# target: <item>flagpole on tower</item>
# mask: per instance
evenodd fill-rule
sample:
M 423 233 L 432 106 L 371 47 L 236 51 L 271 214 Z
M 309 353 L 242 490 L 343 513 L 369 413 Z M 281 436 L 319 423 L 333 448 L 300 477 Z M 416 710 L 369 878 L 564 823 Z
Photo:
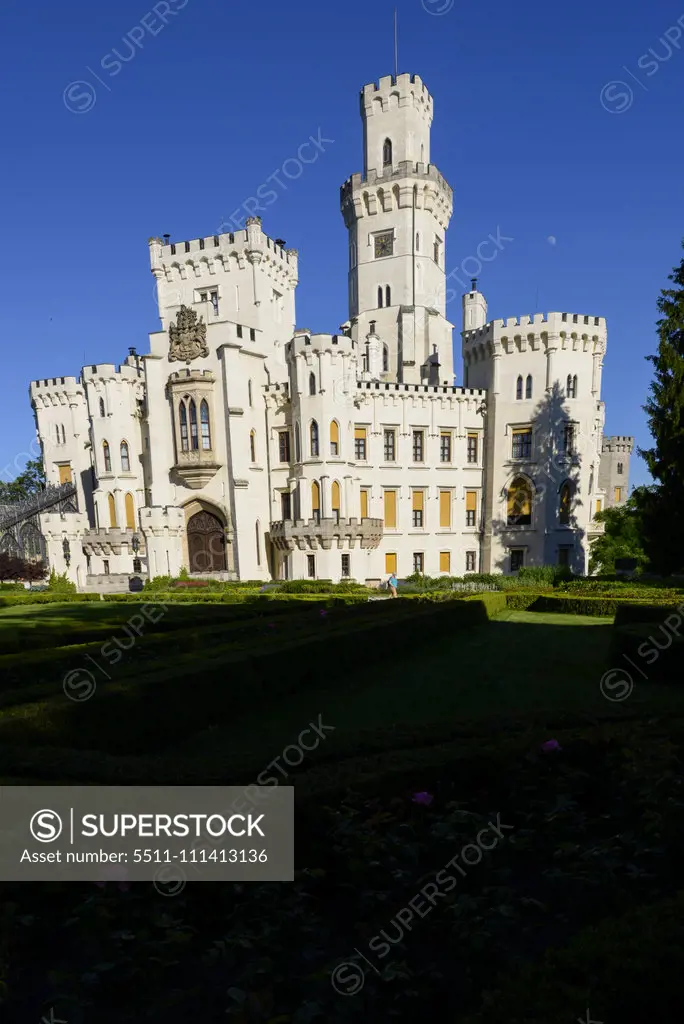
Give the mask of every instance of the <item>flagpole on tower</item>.
M 397 15 L 397 10 L 395 7 L 394 12 L 394 57 L 395 75 L 395 79 L 398 75 L 398 38 Z

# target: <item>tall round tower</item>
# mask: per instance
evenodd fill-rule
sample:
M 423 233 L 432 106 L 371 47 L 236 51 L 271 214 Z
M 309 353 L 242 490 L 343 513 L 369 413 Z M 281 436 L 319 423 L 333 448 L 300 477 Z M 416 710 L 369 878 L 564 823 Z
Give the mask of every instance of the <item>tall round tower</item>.
M 349 178 L 341 188 L 341 208 L 349 234 L 349 306 L 353 339 L 361 342 L 368 333 L 371 320 L 390 357 L 383 362 L 383 376 L 407 383 L 453 383 L 452 325 L 446 320 L 445 237 L 452 211 L 452 190 L 430 160 L 430 130 L 433 114 L 433 100 L 419 76 L 403 75 L 382 77 L 378 84 L 366 85 L 361 92 L 361 111 L 364 133 L 364 171 Z

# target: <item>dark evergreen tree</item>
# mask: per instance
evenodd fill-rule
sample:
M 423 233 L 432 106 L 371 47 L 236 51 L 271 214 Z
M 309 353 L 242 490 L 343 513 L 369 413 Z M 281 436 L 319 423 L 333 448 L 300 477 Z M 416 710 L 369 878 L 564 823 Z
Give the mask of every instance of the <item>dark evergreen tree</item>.
M 675 287 L 663 289 L 658 300 L 658 310 L 662 315 L 658 323 L 659 344 L 656 354 L 646 358 L 656 367 L 650 389 L 650 396 L 645 406 L 654 443 L 652 448 L 640 451 L 656 484 L 641 495 L 646 550 L 653 568 L 664 574 L 684 569 L 684 259 L 668 278 Z

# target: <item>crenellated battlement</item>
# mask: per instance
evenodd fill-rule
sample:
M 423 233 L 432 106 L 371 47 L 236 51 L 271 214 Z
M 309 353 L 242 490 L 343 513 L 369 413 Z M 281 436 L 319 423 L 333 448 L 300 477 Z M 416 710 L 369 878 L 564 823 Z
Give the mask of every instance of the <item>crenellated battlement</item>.
M 169 377 L 169 383 L 179 383 L 197 381 L 214 383 L 216 379 L 215 374 L 209 370 L 195 370 L 186 369 L 172 372 Z
M 288 356 L 295 356 L 299 354 L 304 354 L 328 352 L 332 354 L 343 352 L 349 354 L 356 349 L 356 342 L 343 333 L 334 335 L 322 333 L 313 333 L 306 331 L 296 331 L 292 340 L 287 346 L 286 350 Z
M 618 435 L 616 436 L 604 436 L 602 443 L 602 452 L 623 452 L 627 451 L 631 454 L 633 452 L 635 440 L 633 436 L 626 436 Z
M 239 231 L 195 238 L 171 243 L 158 237 L 153 237 L 148 240 L 153 272 L 159 262 L 169 265 L 176 260 L 192 257 L 209 260 L 233 251 L 236 247 L 239 249 L 252 248 L 255 232 L 249 229 L 256 226 L 257 241 L 271 256 L 296 269 L 298 261 L 298 251 L 292 248 L 288 249 L 277 243 L 281 240 L 273 239 L 261 231 L 261 217 L 252 217 L 247 222 L 247 227 Z
M 394 382 L 365 381 L 359 380 L 357 384 L 357 391 L 376 392 L 388 392 L 395 393 L 433 396 L 453 396 L 465 398 L 477 397 L 484 400 L 487 395 L 487 390 L 450 385 L 440 385 L 406 384 Z
M 393 104 L 399 107 L 414 107 L 429 123 L 433 120 L 434 108 L 433 100 L 426 86 L 418 75 L 405 73 L 397 76 L 384 76 L 376 83 L 366 84 L 360 92 L 361 113 L 367 117 L 388 112 Z
M 378 173 L 376 169 L 370 168 L 365 175 L 359 172 L 355 173 L 345 180 L 340 189 L 341 204 L 343 205 L 360 189 L 398 184 L 401 179 L 418 179 L 435 184 L 437 191 L 443 192 L 453 202 L 453 190 L 434 164 L 429 164 L 407 160 L 402 160 L 392 167 L 385 168 L 382 173 Z M 399 206 L 411 206 L 413 201 L 413 180 L 409 185 L 409 192 L 405 202 L 399 202 Z
M 568 342 L 590 342 L 597 345 L 605 345 L 607 330 L 606 318 L 587 315 L 553 312 L 499 319 L 491 321 L 482 327 L 462 332 L 464 352 L 479 345 L 512 341 L 517 337 L 548 344 L 549 338 L 559 338 L 562 344 Z M 534 330 L 524 331 L 526 327 Z

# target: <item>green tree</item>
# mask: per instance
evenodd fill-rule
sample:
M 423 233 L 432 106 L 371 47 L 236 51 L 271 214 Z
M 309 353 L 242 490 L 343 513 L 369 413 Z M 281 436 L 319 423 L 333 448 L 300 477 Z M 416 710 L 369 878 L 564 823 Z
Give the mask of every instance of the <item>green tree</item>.
M 656 484 L 640 496 L 646 550 L 654 569 L 665 574 L 684 568 L 684 258 L 669 277 L 675 287 L 663 289 L 657 303 L 661 318 L 657 324 L 659 340 L 657 353 L 646 358 L 656 367 L 645 409 L 655 446 L 640 451 Z
M 639 569 L 645 568 L 649 560 L 644 548 L 644 519 L 643 508 L 646 488 L 638 488 L 623 505 L 606 509 L 596 515 L 596 521 L 605 523 L 605 532 L 594 540 L 591 545 L 589 573 L 613 574 L 615 570 L 615 560 L 621 558 L 632 558 L 637 560 Z
M 8 504 L 25 499 L 44 489 L 46 481 L 42 461 L 38 460 L 28 460 L 23 471 L 12 481 L 8 482 L 0 481 L 0 504 Z

